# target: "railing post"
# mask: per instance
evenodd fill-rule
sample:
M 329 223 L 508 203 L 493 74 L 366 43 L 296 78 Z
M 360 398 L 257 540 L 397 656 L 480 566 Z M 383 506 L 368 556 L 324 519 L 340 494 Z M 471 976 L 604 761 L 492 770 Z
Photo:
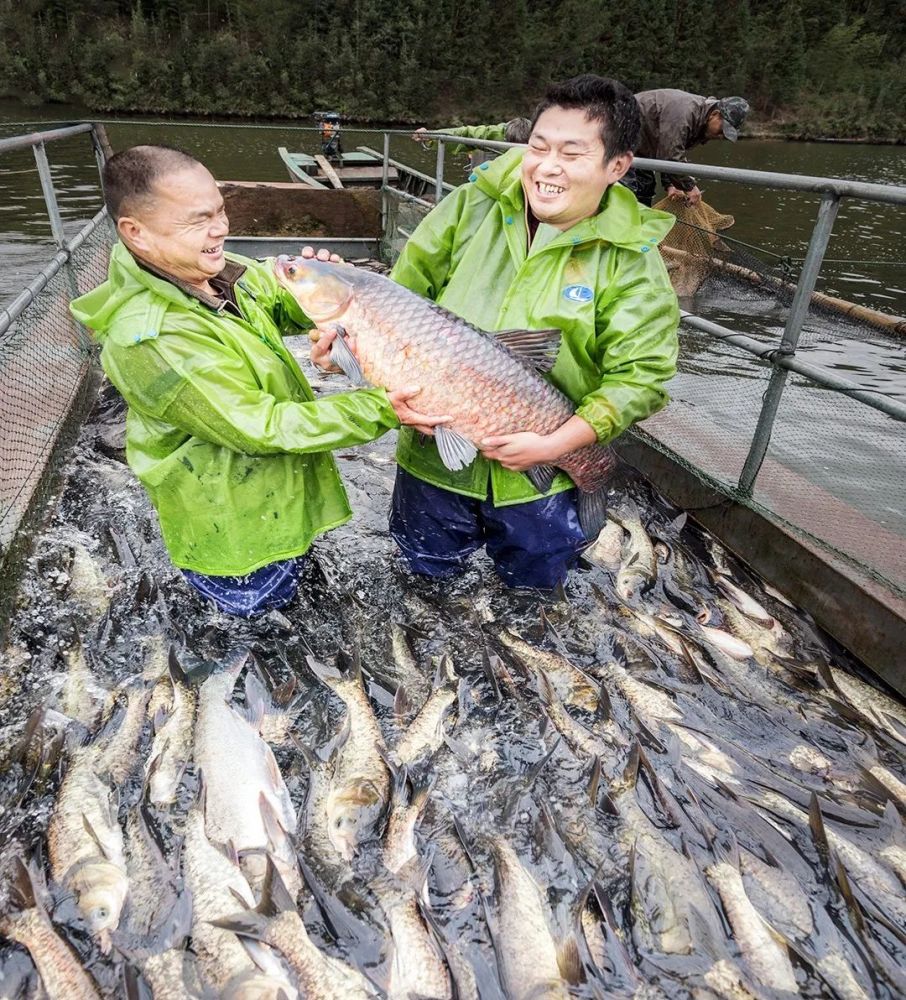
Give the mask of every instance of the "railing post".
M 840 196 L 834 193 L 829 192 L 822 195 L 817 218 L 789 312 L 779 350 L 781 354 L 791 354 L 795 352 L 803 324 L 807 315 L 811 300 L 840 204 Z
M 438 204 L 443 197 L 444 168 L 445 142 L 442 140 L 438 140 L 436 168 L 435 204 Z
M 840 195 L 828 191 L 822 197 L 806 257 L 799 278 L 778 350 L 779 355 L 789 356 L 795 353 L 839 207 Z M 767 453 L 777 412 L 788 374 L 785 369 L 775 367 L 763 399 L 762 407 L 738 484 L 739 491 L 745 495 L 751 495 L 753 485 Z
M 43 194 L 48 213 L 53 238 L 59 248 L 66 249 L 65 234 L 64 230 L 44 144 L 42 140 L 34 145 L 34 154 Z
M 387 189 L 389 185 L 390 133 L 386 131 L 383 134 L 383 151 L 382 170 L 381 193 L 381 232 L 382 240 L 387 240 L 388 236 L 387 230 L 389 218 L 389 199 L 387 193 Z

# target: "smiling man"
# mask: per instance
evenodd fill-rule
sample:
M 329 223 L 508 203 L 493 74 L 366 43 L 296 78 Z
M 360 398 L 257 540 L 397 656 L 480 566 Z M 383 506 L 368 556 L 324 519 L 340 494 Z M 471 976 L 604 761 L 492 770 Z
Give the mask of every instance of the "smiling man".
M 673 224 L 672 217 L 640 206 L 629 190 L 617 184 L 631 164 L 640 125 L 638 104 L 629 89 L 615 81 L 587 74 L 550 88 L 536 111 L 527 150 L 513 150 L 473 172 L 468 183 L 445 198 L 417 227 L 392 272 L 393 279 L 486 330 L 560 328 L 563 338 L 550 380 L 576 403 L 576 414 L 552 434 L 517 433 L 482 441 L 483 454 L 467 468 L 455 473 L 445 469 L 435 445 L 406 430 L 401 432 L 390 528 L 413 572 L 447 577 L 461 572 L 470 553 L 485 545 L 506 585 L 550 589 L 560 583 L 586 543 L 578 519 L 575 487 L 565 474 L 559 474 L 548 494 L 540 495 L 523 472 L 595 441 L 605 444 L 667 403 L 665 384 L 675 371 L 679 309 L 657 246 Z
M 194 158 L 171 147 L 144 145 L 118 152 L 104 167 L 104 197 L 120 238 L 111 253 L 107 282 L 72 303 L 74 317 L 96 332 L 104 370 L 128 403 L 126 451 L 128 462 L 147 490 L 158 513 L 164 541 L 174 565 L 182 569 L 189 583 L 224 611 L 246 617 L 286 603 L 295 595 L 302 558 L 315 536 L 346 521 L 352 514 L 330 450 L 367 442 L 405 421 L 427 428 L 436 423 L 407 407 L 417 387 L 389 394 L 380 388 L 317 399 L 282 337 L 313 325 L 274 278 L 271 265 L 225 253 L 224 242 L 229 229 L 222 196 L 210 172 Z

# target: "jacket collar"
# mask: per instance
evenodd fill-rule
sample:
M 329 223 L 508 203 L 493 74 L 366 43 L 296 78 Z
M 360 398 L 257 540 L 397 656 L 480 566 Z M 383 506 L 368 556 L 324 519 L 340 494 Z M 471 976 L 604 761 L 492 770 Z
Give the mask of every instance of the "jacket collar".
M 179 290 L 217 312 L 222 312 L 231 305 L 235 299 L 234 286 L 248 268 L 236 262 L 227 260 L 221 272 L 209 281 L 216 290 L 224 292 L 223 296 L 213 296 L 141 259 L 129 251 L 134 261 L 140 269 L 175 286 Z

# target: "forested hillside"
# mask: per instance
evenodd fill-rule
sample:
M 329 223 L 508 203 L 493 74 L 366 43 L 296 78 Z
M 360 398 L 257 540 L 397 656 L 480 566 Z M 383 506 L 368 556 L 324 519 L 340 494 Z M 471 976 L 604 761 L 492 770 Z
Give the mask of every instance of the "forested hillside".
M 96 111 L 295 116 L 330 107 L 357 118 L 441 124 L 494 120 L 529 111 L 548 81 L 588 70 L 619 77 L 636 90 L 672 85 L 700 93 L 745 95 L 755 107 L 751 128 L 808 135 L 906 138 L 906 5 L 900 0 L 595 0 L 508 0 L 501 2 L 450 0 L 162 0 L 113 0 L 0 0 L 0 95 L 31 102 L 78 101 Z

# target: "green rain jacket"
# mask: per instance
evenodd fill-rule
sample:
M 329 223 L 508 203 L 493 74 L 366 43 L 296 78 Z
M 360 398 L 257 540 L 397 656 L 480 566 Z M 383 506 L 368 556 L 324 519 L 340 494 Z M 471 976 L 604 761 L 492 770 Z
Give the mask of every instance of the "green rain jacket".
M 450 194 L 417 226 L 390 275 L 399 283 L 487 330 L 560 328 L 562 344 L 549 380 L 577 404 L 577 413 L 593 427 L 601 444 L 611 441 L 631 425 L 664 407 L 669 400 L 664 385 L 675 373 L 679 307 L 657 245 L 674 224 L 673 216 L 640 206 L 630 190 L 617 184 L 606 191 L 599 213 L 563 232 L 542 223 L 528 248 L 528 225 L 520 172 L 524 150 L 514 149 L 475 170 L 469 182 Z M 479 456 L 468 468 L 452 473 L 444 467 L 433 442 L 421 444 L 412 429 L 401 429 L 397 462 L 415 477 L 469 497 L 487 499 L 489 474 L 492 498 L 497 507 L 539 498 L 527 477 Z M 555 481 L 551 493 L 571 488 L 572 481 L 562 472 Z
M 242 318 L 226 310 L 217 311 L 140 267 L 121 242 L 112 251 L 107 282 L 71 303 L 73 315 L 97 334 L 104 370 L 128 403 L 127 458 L 157 509 L 164 541 L 175 566 L 213 575 L 243 576 L 269 563 L 305 553 L 316 535 L 346 521 L 352 513 L 330 450 L 367 442 L 400 425 L 383 389 L 365 390 L 314 400 L 310 385 L 282 341 L 283 333 L 297 333 L 312 324 L 274 278 L 271 266 L 229 254 L 228 259 L 247 268 L 234 287 Z
M 477 125 L 448 128 L 441 130 L 446 134 L 468 138 L 505 142 L 507 122 L 503 122 L 495 125 Z M 447 146 L 451 153 L 457 153 L 478 151 L 476 147 L 460 145 Z

